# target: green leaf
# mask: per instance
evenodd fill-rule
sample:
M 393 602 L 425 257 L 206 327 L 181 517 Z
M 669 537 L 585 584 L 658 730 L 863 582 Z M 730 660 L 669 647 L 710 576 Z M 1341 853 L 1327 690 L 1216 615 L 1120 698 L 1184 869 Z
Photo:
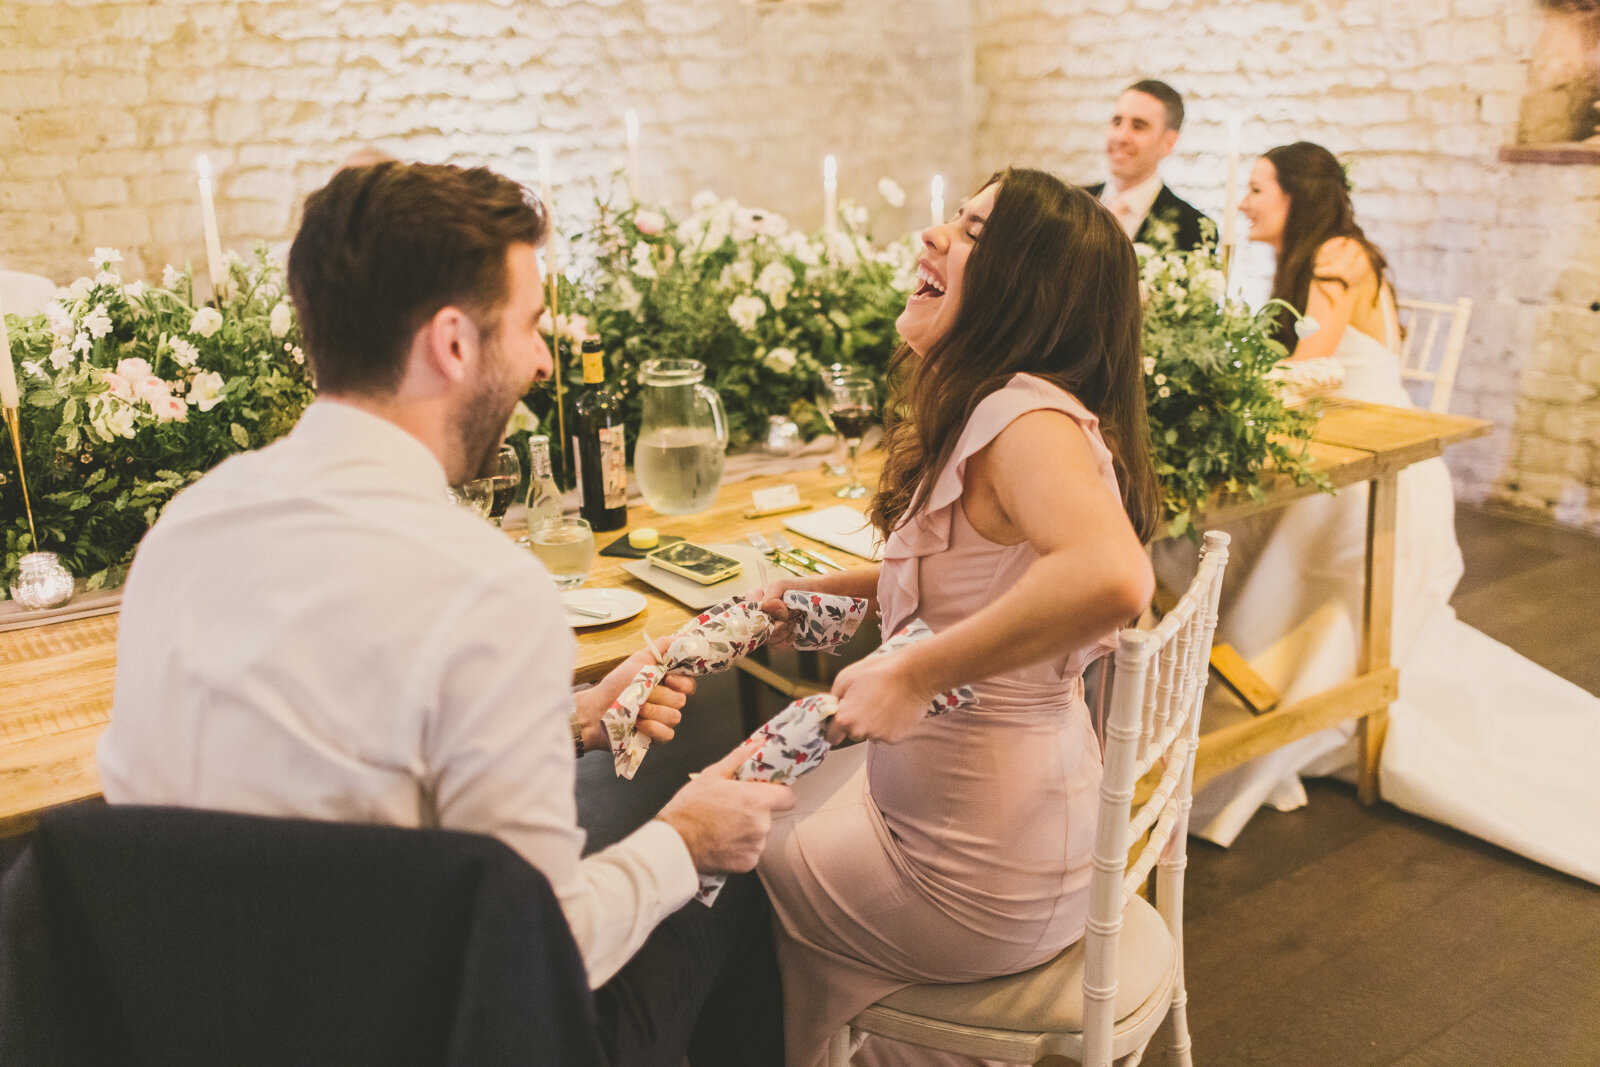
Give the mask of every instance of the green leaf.
M 249 440 L 249 435 L 243 427 L 237 423 L 230 423 L 230 433 L 232 440 L 242 449 L 247 449 L 250 447 Z

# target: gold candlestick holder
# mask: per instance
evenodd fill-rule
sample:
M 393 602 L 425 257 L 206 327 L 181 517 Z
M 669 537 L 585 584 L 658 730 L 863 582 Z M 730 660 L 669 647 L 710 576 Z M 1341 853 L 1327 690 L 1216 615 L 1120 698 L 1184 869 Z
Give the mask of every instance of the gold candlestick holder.
M 33 549 L 36 551 L 40 548 L 31 507 L 31 502 L 25 474 L 25 466 L 20 436 L 20 416 L 18 407 L 3 407 L 3 414 L 17 462 L 17 467 Z
M 554 244 L 556 238 L 553 231 L 547 239 L 546 252 L 549 291 L 547 305 L 551 318 L 552 385 L 554 394 L 560 451 L 563 460 L 559 480 L 564 484 L 566 480 L 566 470 L 570 461 L 568 454 L 570 446 L 564 428 L 564 404 L 562 394 L 562 361 L 560 345 L 561 332 L 558 320 L 559 290 L 559 275 Z

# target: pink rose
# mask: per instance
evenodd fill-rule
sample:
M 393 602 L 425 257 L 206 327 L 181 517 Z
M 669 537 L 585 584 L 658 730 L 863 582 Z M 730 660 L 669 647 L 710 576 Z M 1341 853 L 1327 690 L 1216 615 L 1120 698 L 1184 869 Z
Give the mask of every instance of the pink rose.
M 187 404 L 181 399 L 166 393 L 150 402 L 153 413 L 160 422 L 175 421 L 185 421 L 187 414 Z
M 112 394 L 125 400 L 131 400 L 133 396 L 132 386 L 128 379 L 121 375 L 113 372 L 103 372 L 102 379 Z
M 153 375 L 147 374 L 132 381 L 133 393 L 137 398 L 151 404 L 153 409 L 157 402 L 165 398 L 169 398 L 171 393 L 169 383 Z
M 147 361 L 141 358 L 126 358 L 119 361 L 116 367 L 115 373 L 131 382 L 136 381 L 152 374 L 152 367 Z
M 634 225 L 641 234 L 649 236 L 659 235 L 665 229 L 666 221 L 664 216 L 659 213 L 648 210 L 638 210 L 634 217 Z

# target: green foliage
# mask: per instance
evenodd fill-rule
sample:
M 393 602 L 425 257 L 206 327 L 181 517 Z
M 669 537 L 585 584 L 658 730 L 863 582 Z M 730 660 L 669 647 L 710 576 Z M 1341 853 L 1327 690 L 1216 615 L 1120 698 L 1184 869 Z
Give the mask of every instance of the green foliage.
M 168 267 L 161 287 L 123 283 L 114 266 L 122 257 L 112 249 L 96 249 L 94 278 L 82 278 L 59 294 L 42 316 L 6 317 L 22 395 L 20 432 L 39 545 L 31 544 L 15 458 L 8 442 L 0 452 L 0 530 L 5 541 L 0 573 L 8 580 L 15 575 L 19 556 L 38 547 L 59 553 L 64 564 L 92 588 L 120 583 L 140 538 L 175 494 L 228 455 L 266 444 L 289 430 L 313 396 L 280 268 L 258 247 L 254 263 L 232 262 L 220 307 L 195 304 L 192 275 Z
M 1211 252 L 1159 251 L 1140 245 L 1144 365 L 1153 454 L 1171 534 L 1197 534 L 1191 517 L 1215 489 L 1261 497 L 1261 475 L 1269 469 L 1292 477 L 1298 483 L 1327 484 L 1307 469 L 1307 447 L 1315 428 L 1315 412 L 1288 406 L 1274 375 L 1288 352 L 1270 336 L 1276 301 L 1253 313 L 1240 304 L 1222 302 L 1223 276 Z

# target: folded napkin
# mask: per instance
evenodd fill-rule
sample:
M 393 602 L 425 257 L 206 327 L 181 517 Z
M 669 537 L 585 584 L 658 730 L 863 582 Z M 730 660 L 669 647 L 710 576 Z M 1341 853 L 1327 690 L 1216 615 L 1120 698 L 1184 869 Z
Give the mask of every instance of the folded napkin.
M 830 694 L 817 694 L 796 700 L 752 734 L 750 740 L 760 739 L 760 746 L 735 772 L 735 778 L 779 783 L 790 782 L 810 771 L 822 761 L 831 747 L 826 739 L 826 720 L 837 711 L 838 700 Z M 931 634 L 931 629 L 919 619 L 913 619 L 870 655 L 890 654 Z M 938 715 L 973 704 L 974 696 L 970 687 L 961 687 L 939 695 L 929 708 L 928 715 Z M 708 906 L 714 902 L 725 879 L 719 875 L 702 876 L 695 899 Z
M 739 595 L 710 608 L 678 630 L 657 662 L 642 669 L 601 717 L 613 753 L 616 775 L 632 779 L 651 742 L 636 730 L 637 717 L 649 694 L 668 673 L 700 676 L 728 669 L 737 661 L 768 641 L 775 623 L 757 604 Z M 866 614 L 868 602 L 863 599 L 790 590 L 783 598 L 795 624 L 795 648 L 833 653 L 853 636 Z

